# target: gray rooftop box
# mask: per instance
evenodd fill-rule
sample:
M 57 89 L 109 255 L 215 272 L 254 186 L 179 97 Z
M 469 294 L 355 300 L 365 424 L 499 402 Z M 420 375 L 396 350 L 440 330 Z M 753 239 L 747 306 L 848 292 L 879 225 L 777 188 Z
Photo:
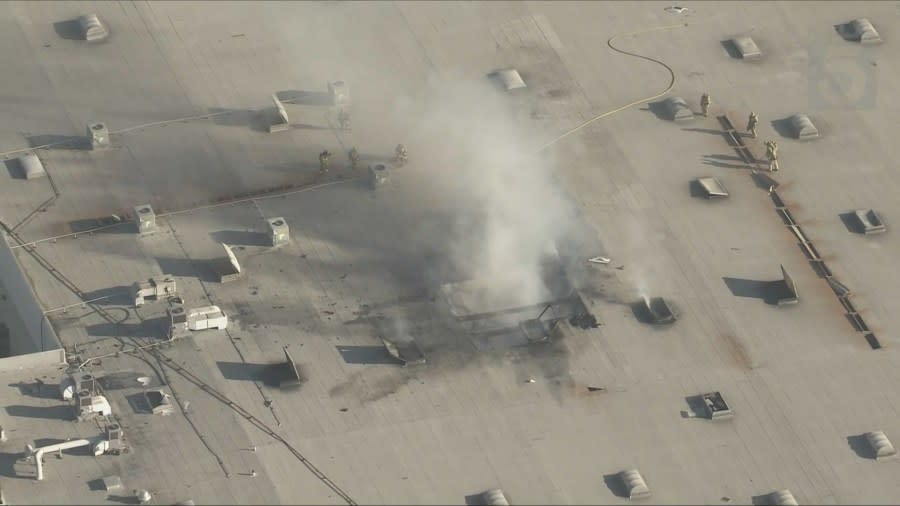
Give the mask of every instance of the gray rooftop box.
M 782 265 L 781 270 L 783 276 L 783 280 L 781 283 L 777 282 L 773 288 L 774 299 L 776 306 L 795 304 L 799 302 L 799 296 L 793 281 Z
M 855 40 L 863 44 L 878 44 L 882 42 L 879 34 L 870 21 L 866 18 L 857 18 L 846 24 L 843 28 L 845 37 Z
M 666 113 L 671 121 L 680 121 L 692 119 L 695 115 L 683 98 L 676 96 L 665 98 L 662 103 Z
M 788 118 L 790 124 L 794 135 L 798 139 L 805 140 L 818 137 L 819 133 L 817 129 L 807 115 L 798 113 L 793 115 Z
M 761 58 L 761 51 L 753 39 L 748 35 L 744 35 L 740 36 L 737 36 L 731 39 L 733 45 L 740 55 L 743 60 L 756 60 Z
M 704 404 L 707 413 L 707 417 L 712 420 L 729 419 L 733 417 L 733 412 L 719 392 L 704 393 L 700 396 Z
M 29 180 L 44 177 L 46 176 L 46 172 L 41 161 L 35 153 L 29 153 L 19 158 L 19 163 L 21 167 L 24 177 Z
M 701 177 L 696 180 L 696 183 L 705 197 L 709 199 L 718 198 L 726 198 L 730 195 L 722 183 L 717 178 L 711 177 Z
M 516 89 L 525 88 L 526 84 L 517 70 L 512 68 L 495 71 L 494 76 L 504 88 L 507 92 Z
M 858 209 L 854 211 L 854 215 L 865 235 L 878 234 L 886 232 L 886 227 L 877 212 L 872 209 Z
M 91 41 L 97 41 L 105 39 L 108 35 L 108 31 L 104 24 L 101 22 L 96 14 L 87 14 L 79 17 L 78 22 L 84 40 Z
M 426 361 L 425 355 L 414 339 L 410 338 L 404 339 L 392 340 L 382 339 L 383 344 L 387 350 L 393 357 L 407 365 L 415 365 L 424 364 Z

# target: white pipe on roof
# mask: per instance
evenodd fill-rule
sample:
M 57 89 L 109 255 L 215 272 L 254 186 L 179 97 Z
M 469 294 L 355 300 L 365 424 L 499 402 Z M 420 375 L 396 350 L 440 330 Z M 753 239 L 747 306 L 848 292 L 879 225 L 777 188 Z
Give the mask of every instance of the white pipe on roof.
M 30 454 L 34 457 L 37 471 L 37 480 L 43 480 L 42 458 L 45 453 L 50 452 L 59 451 L 91 445 L 93 441 L 86 439 L 78 439 L 76 440 L 71 440 L 56 444 L 36 449 L 31 445 L 27 445 L 26 452 Z

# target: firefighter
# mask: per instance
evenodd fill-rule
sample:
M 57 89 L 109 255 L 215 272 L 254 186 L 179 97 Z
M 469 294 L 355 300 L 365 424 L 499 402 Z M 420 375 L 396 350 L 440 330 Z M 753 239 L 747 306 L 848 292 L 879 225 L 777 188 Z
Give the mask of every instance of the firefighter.
M 351 165 L 351 169 L 356 169 L 360 158 L 358 151 L 355 147 L 352 147 L 348 153 L 348 157 Z
M 331 153 L 325 150 L 319 154 L 319 158 L 320 168 L 320 172 L 324 173 L 328 171 Z
M 747 132 L 751 134 L 754 139 L 757 138 L 757 133 L 758 117 L 755 112 L 751 112 L 748 121 L 747 128 Z
M 707 93 L 703 93 L 701 97 L 700 103 L 703 116 L 707 116 L 709 108 L 711 104 L 711 96 Z
M 777 153 L 778 147 L 775 141 L 770 140 L 765 143 L 767 150 L 766 155 L 769 162 L 769 172 L 775 172 L 779 170 L 777 158 Z

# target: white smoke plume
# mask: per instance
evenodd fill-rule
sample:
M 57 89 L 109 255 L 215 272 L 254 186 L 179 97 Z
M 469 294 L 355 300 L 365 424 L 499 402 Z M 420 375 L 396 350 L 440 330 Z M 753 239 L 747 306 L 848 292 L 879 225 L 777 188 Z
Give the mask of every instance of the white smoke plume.
M 424 96 L 401 101 L 396 109 L 398 121 L 406 121 L 416 129 L 409 134 L 409 149 L 411 160 L 418 156 L 415 178 L 417 191 L 424 187 L 419 204 L 452 214 L 453 230 L 439 231 L 445 243 L 444 249 L 455 268 L 473 279 L 484 280 L 489 288 L 487 295 L 494 305 L 526 305 L 545 300 L 549 295 L 541 277 L 541 262 L 549 255 L 555 255 L 555 242 L 565 236 L 572 221 L 573 213 L 567 198 L 552 176 L 556 164 L 545 154 L 533 155 L 544 137 L 527 131 L 523 123 L 515 119 L 513 97 L 497 90 L 487 79 L 480 81 L 431 82 Z

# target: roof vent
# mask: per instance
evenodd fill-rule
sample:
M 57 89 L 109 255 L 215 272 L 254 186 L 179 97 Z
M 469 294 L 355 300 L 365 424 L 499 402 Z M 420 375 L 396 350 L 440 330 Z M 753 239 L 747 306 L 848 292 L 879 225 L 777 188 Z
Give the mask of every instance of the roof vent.
M 731 42 L 737 52 L 743 60 L 757 60 L 761 58 L 761 51 L 753 39 L 748 35 L 743 35 L 732 38 Z
M 509 69 L 498 70 L 494 74 L 495 77 L 504 88 L 506 91 L 510 91 L 522 88 L 526 88 L 526 84 L 519 73 L 516 69 L 509 68 Z
M 620 478 L 624 486 L 629 499 L 641 499 L 650 497 L 651 493 L 643 477 L 637 469 L 631 469 L 620 473 Z
M 882 42 L 879 34 L 870 21 L 866 18 L 858 18 L 853 20 L 845 26 L 845 32 L 848 37 L 861 43 L 866 45 L 871 44 L 878 44 Z
M 798 503 L 791 492 L 787 489 L 783 489 L 772 493 L 769 496 L 769 501 L 775 506 L 798 506 Z
M 482 493 L 482 498 L 485 505 L 490 506 L 509 506 L 509 503 L 505 495 L 501 489 L 491 489 Z
M 46 171 L 41 161 L 35 153 L 29 153 L 19 158 L 19 162 L 23 173 L 24 178 L 28 180 L 44 177 L 46 176 Z
M 99 41 L 105 39 L 109 33 L 106 27 L 99 19 L 97 15 L 92 13 L 80 16 L 78 19 L 78 23 L 84 40 L 91 41 Z
M 818 137 L 820 133 L 807 115 L 798 113 L 793 115 L 788 118 L 790 124 L 794 135 L 797 139 L 806 140 Z
M 875 453 L 875 460 L 881 460 L 890 459 L 897 456 L 897 451 L 885 434 L 884 432 L 880 430 L 866 433 L 865 436 Z
M 683 98 L 676 96 L 669 97 L 662 101 L 662 104 L 670 120 L 675 121 L 682 121 L 692 119 L 695 115 Z

